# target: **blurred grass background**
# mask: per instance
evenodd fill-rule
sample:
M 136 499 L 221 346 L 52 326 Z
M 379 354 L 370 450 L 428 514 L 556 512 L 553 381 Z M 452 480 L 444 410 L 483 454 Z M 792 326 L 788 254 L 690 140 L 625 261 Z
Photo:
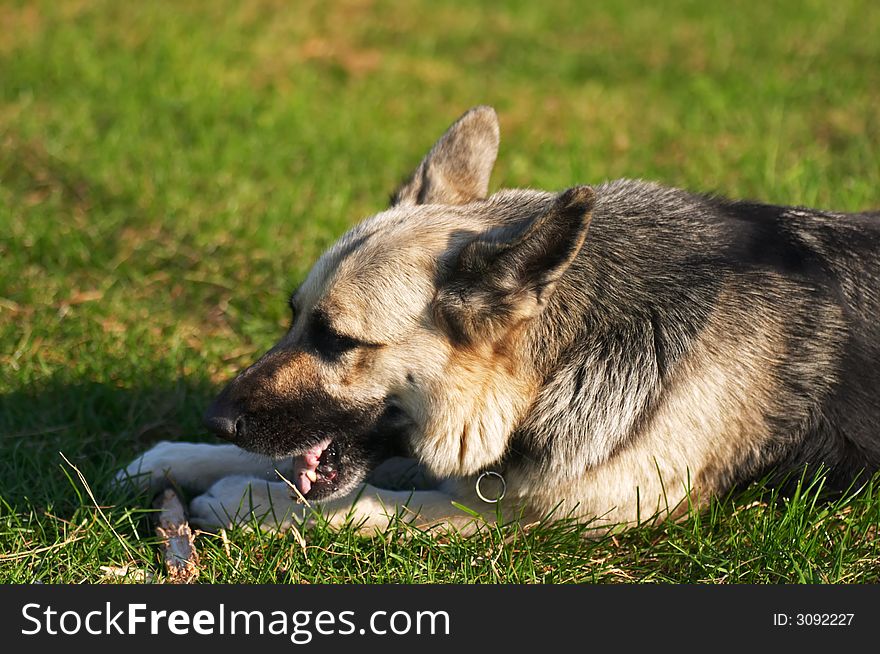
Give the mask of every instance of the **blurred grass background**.
M 696 1 L 583 3 L 345 0 L 328 2 L 267 0 L 35 1 L 0 0 L 0 452 L 0 537 L 2 580 L 99 580 L 104 563 L 124 561 L 160 571 L 147 521 L 131 508 L 117 507 L 108 513 L 143 561 L 117 542 L 86 498 L 77 496 L 61 451 L 98 487 L 114 469 L 160 438 L 201 438 L 200 412 L 220 383 L 278 339 L 287 318 L 285 298 L 324 248 L 356 221 L 384 207 L 389 194 L 451 121 L 473 104 L 492 104 L 500 115 L 503 142 L 492 186 L 556 188 L 625 176 L 771 202 L 850 210 L 880 206 L 880 4 L 858 0 L 705 3 Z M 848 554 L 828 538 L 833 565 L 811 545 L 799 557 L 731 567 L 731 532 L 718 525 L 717 544 L 703 530 L 659 559 L 639 545 L 621 548 L 620 542 L 586 546 L 551 533 L 534 546 L 549 563 L 513 572 L 495 571 L 464 542 L 448 562 L 457 572 L 394 571 L 369 545 L 350 544 L 354 568 L 327 558 L 326 566 L 342 566 L 333 580 L 474 580 L 531 580 L 810 581 L 861 580 L 877 562 L 877 499 L 869 495 L 842 509 L 859 515 Z M 222 548 L 206 563 L 218 581 L 264 579 L 225 565 Z M 805 529 L 826 529 L 825 517 L 808 513 Z M 237 534 L 243 552 L 255 536 Z

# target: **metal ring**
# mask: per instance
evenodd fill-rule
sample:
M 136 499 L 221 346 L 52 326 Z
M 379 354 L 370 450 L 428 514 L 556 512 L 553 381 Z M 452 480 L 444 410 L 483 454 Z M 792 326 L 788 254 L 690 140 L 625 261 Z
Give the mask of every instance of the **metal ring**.
M 492 504 L 496 503 L 503 499 L 506 493 L 506 483 L 503 477 L 500 473 L 492 471 L 483 471 L 478 477 L 475 484 L 475 489 L 476 493 L 481 500 L 487 503 Z M 492 499 L 487 498 L 482 492 L 480 487 L 481 483 L 486 477 L 490 477 L 497 478 L 501 483 L 501 492 L 497 498 Z

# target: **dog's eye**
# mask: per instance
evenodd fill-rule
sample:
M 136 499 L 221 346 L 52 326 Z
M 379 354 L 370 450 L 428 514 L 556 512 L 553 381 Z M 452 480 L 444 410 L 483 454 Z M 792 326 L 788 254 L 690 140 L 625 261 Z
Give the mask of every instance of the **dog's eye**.
M 331 327 L 323 314 L 316 313 L 313 317 L 309 331 L 310 340 L 313 346 L 321 356 L 332 359 L 358 347 L 361 343 L 356 339 L 336 333 Z

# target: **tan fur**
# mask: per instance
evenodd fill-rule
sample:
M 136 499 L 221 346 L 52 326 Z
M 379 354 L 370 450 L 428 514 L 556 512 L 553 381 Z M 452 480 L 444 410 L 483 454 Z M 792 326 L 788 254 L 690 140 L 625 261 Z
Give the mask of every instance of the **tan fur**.
M 284 355 L 278 354 L 275 365 L 271 367 L 271 372 L 264 375 L 263 387 L 266 394 L 284 397 L 293 396 L 304 388 L 319 381 L 318 367 L 314 357 L 305 352 L 297 352 L 292 355 Z
M 500 355 L 487 345 L 472 349 L 458 350 L 447 341 L 443 344 L 447 352 L 441 376 L 422 397 L 429 404 L 421 409 L 427 417 L 423 435 L 415 442 L 416 454 L 435 476 L 471 474 L 478 471 L 500 458 L 506 447 L 510 433 L 519 422 L 536 394 L 539 381 L 533 371 L 510 355 Z

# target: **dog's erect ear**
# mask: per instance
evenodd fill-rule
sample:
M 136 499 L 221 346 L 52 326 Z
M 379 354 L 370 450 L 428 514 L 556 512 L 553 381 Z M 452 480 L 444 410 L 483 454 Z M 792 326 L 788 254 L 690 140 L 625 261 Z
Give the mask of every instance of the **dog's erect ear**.
M 578 186 L 559 194 L 548 211 L 534 220 L 524 233 L 508 241 L 500 242 L 476 239 L 463 248 L 448 277 L 435 296 L 432 309 L 436 320 L 452 339 L 461 343 L 496 342 L 521 321 L 536 317 L 542 312 L 562 276 L 582 247 L 592 215 L 595 195 L 589 186 Z
M 488 106 L 478 106 L 471 109 L 455 122 L 435 144 L 409 179 L 392 195 L 391 206 L 426 204 L 464 204 L 486 198 L 491 172 L 498 152 L 499 142 L 499 126 L 495 110 Z

